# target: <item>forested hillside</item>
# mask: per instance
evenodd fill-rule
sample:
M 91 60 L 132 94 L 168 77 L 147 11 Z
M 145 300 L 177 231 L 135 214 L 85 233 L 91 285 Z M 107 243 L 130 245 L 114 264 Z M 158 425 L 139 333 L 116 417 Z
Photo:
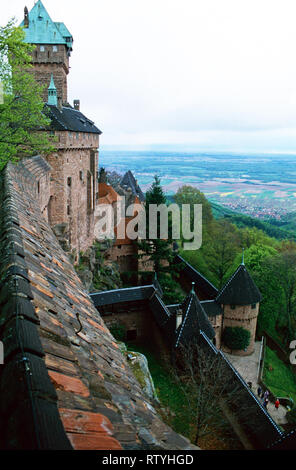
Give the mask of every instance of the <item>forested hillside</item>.
M 223 218 L 227 218 L 236 225 L 241 228 L 246 227 L 255 227 L 259 229 L 264 231 L 266 234 L 279 240 L 290 239 L 296 240 L 296 214 L 290 214 L 282 218 L 282 222 L 275 219 L 271 219 L 265 220 L 254 218 L 231 210 L 218 204 L 211 202 L 212 210 L 214 218 L 218 219 Z
M 260 309 L 257 332 L 259 337 L 266 331 L 277 341 L 287 348 L 290 341 L 296 338 L 296 241 L 290 236 L 290 232 L 282 230 L 269 223 L 262 222 L 247 216 L 220 210 L 220 206 L 211 204 L 199 190 L 189 186 L 182 186 L 174 197 L 174 201 L 179 204 L 190 203 L 203 203 L 203 242 L 200 250 L 190 251 L 181 250 L 181 255 L 187 260 L 216 286 L 221 288 L 242 261 L 242 254 L 244 248 L 244 262 L 261 292 L 263 297 Z M 286 239 L 283 234 L 287 234 Z M 274 233 L 271 228 L 275 229 Z

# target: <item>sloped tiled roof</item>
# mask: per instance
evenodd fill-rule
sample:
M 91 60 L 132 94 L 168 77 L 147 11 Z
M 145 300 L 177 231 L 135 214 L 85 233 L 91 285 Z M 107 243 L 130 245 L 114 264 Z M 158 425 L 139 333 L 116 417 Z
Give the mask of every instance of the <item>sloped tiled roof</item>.
M 141 203 L 145 201 L 145 197 L 132 172 L 130 170 L 125 173 L 119 185 L 126 189 L 130 188 L 132 192 L 133 196 L 138 196 L 138 197 Z
M 197 338 L 202 330 L 206 334 L 209 339 L 213 339 L 215 336 L 215 332 L 196 294 L 192 289 L 191 291 L 184 301 L 180 306 L 180 307 L 183 312 L 183 317 L 182 322 L 177 331 L 177 335 L 175 347 L 178 347 L 181 342 L 184 345 L 189 343 L 193 338 Z
M 95 125 L 95 124 L 79 111 L 75 109 L 70 106 L 63 106 L 60 110 L 58 107 L 51 105 L 46 105 L 45 111 L 48 116 L 51 120 L 50 128 L 54 130 L 61 131 L 82 132 L 86 133 L 103 134 Z
M 261 294 L 254 282 L 251 276 L 248 272 L 244 264 L 241 264 L 225 285 L 218 294 L 215 300 L 221 304 L 228 305 L 250 305 L 255 304 L 261 301 Z
M 32 44 L 63 44 L 70 50 L 72 50 L 73 39 L 71 34 L 63 23 L 59 22 L 55 23 L 51 18 L 48 13 L 41 0 L 38 0 L 28 15 L 29 23 L 28 27 L 24 29 L 25 33 L 25 42 Z M 20 26 L 24 27 L 24 22 L 23 20 Z
M 189 449 L 193 447 L 186 439 L 174 432 L 159 419 L 154 407 L 142 390 L 113 338 L 84 288 L 71 263 L 63 251 L 49 226 L 41 214 L 36 196 L 37 180 L 32 174 L 46 174 L 47 169 L 40 159 L 22 160 L 17 166 L 10 164 L 0 173 L 1 192 L 0 262 L 1 290 L 0 339 L 4 344 L 5 357 L 0 376 L 0 426 L 1 448 L 6 449 L 150 449 Z
M 119 289 L 107 291 L 103 291 L 90 294 L 90 297 L 97 308 L 101 306 L 110 305 L 118 303 L 131 302 L 149 299 L 155 291 L 154 285 L 148 285 L 146 286 L 141 286 Z
M 222 315 L 223 311 L 221 307 L 215 300 L 206 300 L 200 302 L 208 317 L 212 317 Z
M 179 255 L 176 255 L 174 262 L 177 263 L 182 263 L 184 267 L 179 273 L 189 279 L 191 282 L 195 282 L 197 288 L 203 292 L 206 298 L 213 299 L 217 296 L 218 290 L 215 286 L 198 271 L 192 266 L 183 258 Z
M 113 188 L 113 187 L 105 183 L 99 183 L 99 204 L 112 204 L 116 202 L 121 198 Z

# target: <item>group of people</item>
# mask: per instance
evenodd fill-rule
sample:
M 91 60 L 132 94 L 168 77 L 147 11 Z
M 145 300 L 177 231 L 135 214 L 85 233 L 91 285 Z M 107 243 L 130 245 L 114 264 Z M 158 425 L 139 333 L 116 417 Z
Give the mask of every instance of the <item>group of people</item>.
M 269 391 L 267 390 L 264 392 L 260 386 L 259 386 L 257 390 L 257 393 L 260 398 L 262 400 L 262 404 L 267 410 L 267 406 L 269 402 Z M 276 409 L 278 409 L 280 404 L 280 402 L 278 398 L 277 397 L 274 404 Z

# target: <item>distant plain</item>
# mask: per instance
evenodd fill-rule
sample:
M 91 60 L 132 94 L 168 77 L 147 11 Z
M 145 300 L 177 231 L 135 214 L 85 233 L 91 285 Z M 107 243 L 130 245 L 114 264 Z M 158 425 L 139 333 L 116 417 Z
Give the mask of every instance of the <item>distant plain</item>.
M 134 174 L 143 190 L 147 190 L 153 181 L 153 177 L 156 173 L 161 179 L 161 183 L 167 195 L 172 195 L 184 184 L 195 186 L 205 194 L 209 200 L 249 213 L 248 207 L 271 208 L 280 213 L 296 211 L 296 154 L 241 154 L 150 151 L 127 151 L 105 150 L 100 152 L 100 165 L 111 171 L 123 173 L 130 169 Z

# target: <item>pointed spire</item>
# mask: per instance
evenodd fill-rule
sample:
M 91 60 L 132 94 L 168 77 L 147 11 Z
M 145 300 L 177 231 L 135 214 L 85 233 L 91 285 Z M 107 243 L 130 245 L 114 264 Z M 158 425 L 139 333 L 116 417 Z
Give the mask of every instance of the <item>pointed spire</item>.
M 244 265 L 245 264 L 244 261 L 244 249 L 243 247 L 242 256 L 242 263 L 240 264 Z
M 58 106 L 57 91 L 54 81 L 53 74 L 51 74 L 51 79 L 50 84 L 48 88 L 48 103 L 49 105 Z
M 26 6 L 24 9 L 24 27 L 27 28 L 29 27 L 29 18 L 28 9 Z

